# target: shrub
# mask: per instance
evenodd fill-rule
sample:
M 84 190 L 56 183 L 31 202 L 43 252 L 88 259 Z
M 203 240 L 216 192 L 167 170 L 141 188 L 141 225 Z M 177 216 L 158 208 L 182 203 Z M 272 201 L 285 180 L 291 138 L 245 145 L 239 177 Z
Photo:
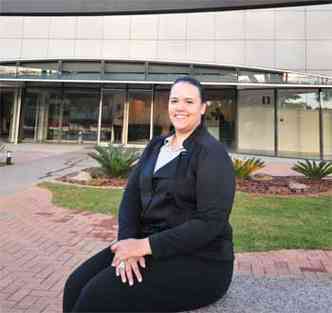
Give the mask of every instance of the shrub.
M 129 150 L 122 147 L 116 147 L 110 144 L 106 147 L 98 146 L 95 147 L 96 152 L 92 152 L 88 154 L 91 157 L 97 161 L 101 167 L 106 176 L 113 177 L 122 178 L 127 177 L 130 171 L 132 166 L 139 156 L 137 152 L 132 152 Z
M 265 167 L 265 162 L 257 158 L 252 158 L 244 160 L 238 159 L 233 159 L 233 164 L 235 172 L 235 176 L 237 177 L 244 178 L 248 178 L 251 174 L 257 170 L 262 168 Z
M 310 179 L 320 180 L 321 179 L 331 174 L 332 174 L 332 162 L 321 161 L 319 162 L 307 160 L 303 161 L 298 161 L 292 168 L 292 170 L 304 175 L 306 177 Z

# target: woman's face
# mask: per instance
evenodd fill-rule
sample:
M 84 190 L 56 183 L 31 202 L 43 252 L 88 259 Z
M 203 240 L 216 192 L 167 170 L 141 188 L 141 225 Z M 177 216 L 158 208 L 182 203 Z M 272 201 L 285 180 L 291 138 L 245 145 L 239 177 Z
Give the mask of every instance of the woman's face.
M 202 114 L 204 114 L 206 109 L 206 104 L 201 102 L 201 98 L 200 96 L 199 89 L 189 83 L 184 82 L 180 82 L 172 87 L 170 94 L 169 103 L 168 107 L 170 120 L 174 127 L 177 132 L 185 133 L 190 132 L 196 127 L 200 124 Z

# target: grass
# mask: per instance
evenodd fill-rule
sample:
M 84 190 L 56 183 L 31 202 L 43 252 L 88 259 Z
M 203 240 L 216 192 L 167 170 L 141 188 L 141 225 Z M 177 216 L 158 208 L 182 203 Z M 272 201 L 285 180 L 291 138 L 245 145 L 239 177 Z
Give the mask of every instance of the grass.
M 52 202 L 57 206 L 72 209 L 77 209 L 89 211 L 96 213 L 110 214 L 115 215 L 117 214 L 118 207 L 123 191 L 120 189 L 112 189 L 90 188 L 83 188 L 75 186 L 71 186 L 53 183 L 44 182 L 38 185 L 45 188 L 51 191 L 53 195 Z
M 231 223 L 233 227 L 235 248 L 236 252 L 253 251 L 264 251 L 280 249 L 305 249 L 332 248 L 332 196 L 310 197 L 297 197 L 255 196 L 241 192 L 237 192 L 231 218 Z M 53 193 L 53 202 L 58 206 L 79 209 L 108 214 L 116 214 L 123 190 L 87 188 L 83 188 L 43 182 L 40 186 L 47 188 Z

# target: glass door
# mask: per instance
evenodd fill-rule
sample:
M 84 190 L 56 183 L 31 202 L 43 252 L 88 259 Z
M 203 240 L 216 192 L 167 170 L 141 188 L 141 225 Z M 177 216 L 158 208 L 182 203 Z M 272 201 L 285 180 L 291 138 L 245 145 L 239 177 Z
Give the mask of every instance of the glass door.
M 6 89 L 1 89 L 0 87 L 0 141 L 8 141 L 10 132 L 10 128 L 12 124 L 13 115 L 12 110 L 13 110 L 14 98 L 14 90 Z
M 294 89 L 280 90 L 279 88 L 278 93 L 277 129 L 278 133 L 278 155 L 282 156 L 291 157 L 318 158 L 320 157 L 319 132 L 319 107 L 320 107 L 318 90 L 308 89 L 303 90 L 299 89 Z
M 39 110 L 38 103 L 38 93 L 28 90 L 26 90 L 23 101 L 22 111 L 21 115 L 21 119 L 22 123 L 21 123 L 19 139 L 21 140 L 34 141 L 36 140 L 37 130 L 37 114 Z
M 246 89 L 242 90 L 239 90 L 238 99 L 238 109 L 237 117 L 238 115 L 237 138 L 237 152 L 242 153 L 256 154 L 271 155 L 275 154 L 275 103 L 274 90 L 270 89 L 263 89 L 259 90 L 253 89 Z
M 62 140 L 68 141 L 87 142 L 97 142 L 98 118 L 99 111 L 100 91 L 98 90 L 84 88 L 79 89 L 65 89 L 64 103 L 62 123 Z
M 150 139 L 151 119 L 151 112 L 152 92 L 147 90 L 129 90 L 129 104 L 128 127 L 128 144 L 134 144 L 143 145 L 147 144 Z
M 224 144 L 232 151 L 235 147 L 235 133 L 236 111 L 235 90 L 229 89 L 222 90 L 207 90 L 207 110 L 205 115 L 206 119 L 206 124 L 210 133 L 217 139 Z
M 102 115 L 101 124 L 101 133 L 100 138 L 101 142 L 122 143 L 122 138 L 124 121 L 124 107 L 126 99 L 126 95 L 125 90 L 104 90 L 103 97 Z

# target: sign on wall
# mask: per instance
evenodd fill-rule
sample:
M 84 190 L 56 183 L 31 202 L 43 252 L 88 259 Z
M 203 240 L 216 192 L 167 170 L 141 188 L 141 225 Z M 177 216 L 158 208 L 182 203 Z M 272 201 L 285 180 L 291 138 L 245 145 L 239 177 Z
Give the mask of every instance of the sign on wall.
M 133 14 L 151 14 L 189 12 L 216 11 L 267 8 L 306 5 L 323 4 L 332 3 L 332 1 L 314 0 L 0 0 L 0 15 L 110 15 Z

